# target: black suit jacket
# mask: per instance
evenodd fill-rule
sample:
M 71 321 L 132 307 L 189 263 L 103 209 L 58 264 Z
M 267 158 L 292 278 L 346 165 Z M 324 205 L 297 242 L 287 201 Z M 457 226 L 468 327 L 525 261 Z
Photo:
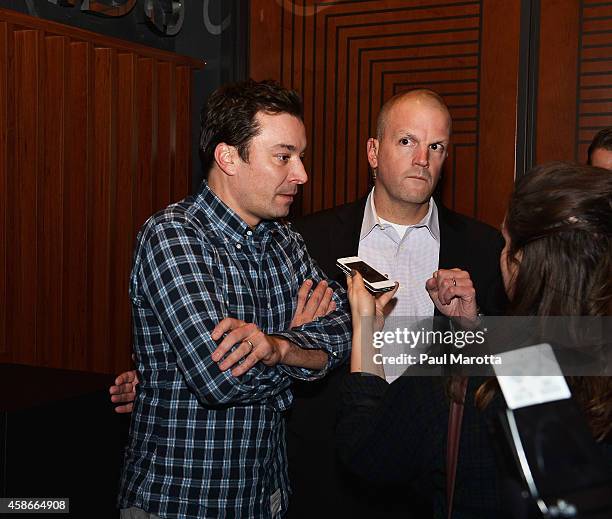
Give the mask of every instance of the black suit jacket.
M 335 519 L 346 517 L 354 518 L 399 517 L 428 517 L 427 501 L 414 495 L 408 495 L 405 489 L 376 489 L 365 485 L 350 474 L 338 463 L 334 449 L 334 435 L 337 403 L 339 398 L 341 381 L 348 368 L 347 363 L 320 381 L 294 384 L 294 405 L 288 415 L 287 428 L 290 479 L 293 490 L 288 517 L 292 519 L 313 517 Z M 499 266 L 499 256 L 504 243 L 501 235 L 491 227 L 448 210 L 438 203 L 440 238 L 439 268 L 460 268 L 471 273 L 481 311 L 488 315 L 502 315 L 505 304 L 505 299 Z M 303 235 L 310 254 L 328 276 L 346 286 L 345 275 L 335 266 L 336 258 L 357 255 L 362 222 L 367 198 L 329 210 L 322 211 L 293 222 L 294 227 Z
M 459 268 L 469 272 L 474 283 L 481 312 L 487 315 L 503 315 L 506 302 L 499 267 L 499 258 L 503 243 L 503 239 L 498 231 L 483 223 L 451 211 L 437 202 L 440 233 L 439 269 Z M 304 238 L 309 252 L 328 276 L 346 286 L 345 276 L 335 265 L 337 258 L 357 255 L 361 228 L 367 197 L 333 209 L 322 211 L 294 221 L 293 225 Z

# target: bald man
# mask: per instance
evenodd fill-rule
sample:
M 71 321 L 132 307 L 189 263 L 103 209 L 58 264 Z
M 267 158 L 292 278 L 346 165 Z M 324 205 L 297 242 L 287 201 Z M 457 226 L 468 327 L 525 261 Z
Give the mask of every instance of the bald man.
M 588 149 L 588 164 L 594 166 L 600 167 L 605 169 L 612 170 L 612 127 L 607 127 L 599 131 L 595 136 Z
M 499 269 L 499 258 L 503 243 L 500 234 L 491 227 L 446 209 L 432 198 L 451 143 L 451 116 L 442 98 L 431 90 L 420 89 L 396 95 L 384 104 L 378 117 L 376 137 L 368 138 L 366 152 L 374 176 L 374 188 L 366 197 L 356 202 L 314 214 L 293 223 L 303 236 L 309 252 L 331 279 L 345 283 L 344 276 L 334 265 L 337 258 L 356 255 L 401 284 L 391 316 L 397 317 L 441 315 L 424 286 L 434 271 L 458 268 L 471 274 L 481 312 L 490 315 L 502 315 L 506 301 Z M 294 385 L 295 401 L 288 420 L 288 447 L 290 479 L 293 491 L 289 508 L 289 518 L 388 517 L 431 517 L 426 498 L 429 489 L 419 489 L 419 493 L 408 491 L 409 485 L 387 486 L 381 489 L 356 480 L 324 450 L 331 449 L 334 440 L 335 410 L 341 380 L 348 369 L 339 369 L 321 383 Z M 404 365 L 386 380 L 391 381 L 402 372 Z M 447 448 L 443 441 L 440 450 Z M 384 369 L 388 376 L 390 366 Z

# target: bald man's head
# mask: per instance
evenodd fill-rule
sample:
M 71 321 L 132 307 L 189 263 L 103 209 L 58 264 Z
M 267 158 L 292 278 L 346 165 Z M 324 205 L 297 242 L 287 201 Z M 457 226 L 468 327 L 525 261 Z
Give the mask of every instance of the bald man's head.
M 442 166 L 448 154 L 451 125 L 451 119 L 448 109 L 439 95 L 429 90 L 422 89 L 396 95 L 384 105 L 378 119 L 377 137 L 369 139 L 367 144 L 368 160 L 375 179 L 374 199 L 379 216 L 395 223 L 407 224 L 416 223 L 423 217 L 429 206 L 429 200 L 440 178 Z
M 386 126 L 388 115 L 393 108 L 400 103 L 413 101 L 417 105 L 432 107 L 437 107 L 447 115 L 449 127 L 449 133 L 452 121 L 450 113 L 446 104 L 440 95 L 433 91 L 428 89 L 416 89 L 397 94 L 388 100 L 382 107 L 378 116 L 376 134 L 378 140 L 381 140 Z

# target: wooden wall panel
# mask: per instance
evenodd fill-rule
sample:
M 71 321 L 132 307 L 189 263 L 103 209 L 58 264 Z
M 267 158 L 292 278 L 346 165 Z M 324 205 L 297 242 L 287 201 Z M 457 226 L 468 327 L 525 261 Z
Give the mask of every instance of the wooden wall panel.
M 572 160 L 584 163 L 587 159 L 587 149 L 595 133 L 604 127 L 612 126 L 612 2 L 605 2 L 589 0 L 542 0 L 539 77 L 538 82 L 538 113 L 536 130 L 537 140 L 537 162 L 556 160 Z
M 161 63 L 157 67 L 157 126 L 157 152 L 154 163 L 155 179 L 153 203 L 156 209 L 166 206 L 166 201 L 171 199 L 171 180 L 173 175 L 172 168 L 172 158 L 174 151 L 172 116 L 174 109 L 174 85 L 173 70 L 170 65 Z
M 376 119 L 382 104 L 394 94 L 414 88 L 425 87 L 438 91 L 448 104 L 454 120 L 453 141 L 444 170 L 442 197 L 445 203 L 461 212 L 499 224 L 499 206 L 489 205 L 489 198 L 498 196 L 498 184 L 505 195 L 514 178 L 513 162 L 502 172 L 509 177 L 502 183 L 497 182 L 498 172 L 482 166 L 488 162 L 482 157 L 493 151 L 480 146 L 479 135 L 482 116 L 480 109 L 483 70 L 489 68 L 488 75 L 495 80 L 498 67 L 508 66 L 510 72 L 501 74 L 504 79 L 514 73 L 515 84 L 512 90 L 516 94 L 516 73 L 518 65 L 518 44 L 511 44 L 508 52 L 495 61 L 485 58 L 483 52 L 485 45 L 496 44 L 496 39 L 517 40 L 520 14 L 515 1 L 492 2 L 488 0 L 458 1 L 454 0 L 406 1 L 395 0 L 325 1 L 278 1 L 254 0 L 251 5 L 251 75 L 257 79 L 272 77 L 303 94 L 309 144 L 305 161 L 311 179 L 294 205 L 293 214 L 305 214 L 354 200 L 366 193 L 369 187 L 369 175 L 365 149 L 367 138 L 375 133 Z M 498 123 L 507 134 L 514 136 L 516 129 L 516 112 L 514 104 Z M 510 154 L 514 151 L 514 140 L 506 142 Z M 486 194 L 481 187 L 483 174 L 487 188 Z M 487 23 L 495 30 L 486 31 Z
M 114 193 L 115 203 L 114 219 L 115 225 L 114 256 L 115 260 L 111 266 L 111 302 L 111 323 L 110 343 L 117 364 L 125 365 L 130 363 L 130 348 L 126 348 L 126 337 L 130 337 L 131 331 L 130 306 L 128 298 L 124 297 L 128 292 L 131 259 L 135 237 L 133 210 L 134 191 L 136 187 L 132 172 L 137 171 L 138 153 L 138 123 L 136 106 L 136 88 L 135 81 L 137 56 L 133 53 L 122 53 L 118 56 L 117 65 L 118 88 L 117 109 L 118 118 L 117 131 L 117 174 Z
M 612 125 L 612 2 L 605 2 L 589 0 L 580 1 L 580 20 L 577 104 L 575 125 L 578 130 L 575 140 L 575 159 L 579 161 L 585 161 L 588 147 L 595 133 L 605 127 Z
M 576 113 L 578 60 L 579 48 L 580 6 L 579 0 L 542 0 L 540 39 L 538 90 L 538 106 L 536 124 L 536 162 L 540 163 L 555 160 L 575 160 L 576 128 Z
M 480 173 L 476 190 L 478 203 L 476 214 L 478 218 L 498 228 L 505 215 L 509 196 L 513 189 L 515 174 L 517 134 L 517 112 L 519 65 L 520 2 L 512 0 L 484 1 L 482 33 L 482 72 L 479 95 L 478 169 Z
M 135 191 L 136 199 L 134 217 L 135 215 L 134 227 L 138 229 L 153 212 L 153 166 L 155 159 L 153 152 L 153 145 L 156 129 L 153 116 L 154 104 L 153 93 L 154 95 L 153 83 L 156 78 L 153 71 L 153 60 L 148 58 L 139 58 L 137 62 L 136 89 L 141 94 L 136 98 L 137 123 L 139 131 L 138 144 L 138 155 L 140 159 L 137 165 L 137 176 L 136 183 L 139 189 Z
M 172 199 L 177 200 L 181 198 L 180 194 L 188 191 L 188 184 L 190 177 L 191 167 L 191 134 L 190 127 L 186 125 L 181 125 L 174 123 L 175 139 L 174 170 L 175 174 L 172 178 Z M 176 92 L 176 115 L 175 120 L 180 121 L 189 120 L 191 111 L 191 79 L 190 81 L 191 73 L 189 68 L 184 66 L 179 66 L 175 68 L 176 74 L 176 82 L 175 86 Z
M 88 187 L 92 169 L 94 140 L 93 135 L 93 46 L 87 42 L 70 41 L 68 50 L 66 95 L 67 105 L 64 132 L 65 138 L 62 145 L 64 158 L 63 249 L 63 304 L 64 342 L 62 350 L 62 366 L 71 369 L 83 369 L 88 366 L 88 360 L 91 314 L 91 302 L 88 296 L 88 267 L 87 263 L 88 235 L 88 210 L 90 206 L 91 194 Z
M 7 297 L 7 253 L 8 245 L 7 240 L 8 186 L 8 156 L 9 152 L 8 143 L 8 41 L 8 31 L 6 23 L 0 21 L 0 301 L 4 302 L 0 307 L 0 361 L 7 360 L 7 337 L 6 333 Z
M 92 311 L 89 317 L 91 334 L 90 343 L 89 370 L 98 365 L 103 371 L 111 370 L 111 360 L 108 349 L 110 334 L 110 315 L 112 302 L 110 298 L 110 270 L 111 262 L 113 206 L 111 197 L 116 179 L 116 95 L 117 89 L 116 50 L 108 48 L 94 48 L 94 75 L 95 79 L 93 94 L 93 138 L 94 142 L 92 172 L 89 178 L 90 204 L 88 208 L 88 234 L 91 238 L 87 243 L 89 307 Z
M 7 266 L 8 282 L 7 309 L 10 313 L 7 317 L 8 340 L 13 359 L 18 362 L 36 363 L 37 328 L 36 323 L 38 286 L 37 275 L 37 175 L 41 168 L 39 137 L 40 62 L 39 31 L 19 29 L 12 33 L 14 52 L 14 71 L 9 70 L 9 77 L 13 78 L 9 98 L 14 100 L 13 118 L 8 123 L 9 133 L 14 137 L 7 148 L 14 151 L 13 162 L 9 165 L 7 241 L 10 245 Z
M 37 363 L 44 365 L 60 365 L 63 341 L 62 312 L 63 230 L 63 196 L 64 180 L 63 176 L 64 156 L 63 152 L 66 79 L 65 74 L 66 66 L 67 38 L 60 36 L 44 36 L 42 41 L 43 49 L 41 68 L 41 94 L 43 100 L 49 100 L 40 114 L 41 136 L 41 171 L 37 178 L 38 236 L 38 270 L 37 274 L 39 310 L 36 316 L 37 335 L 51 347 L 37 349 Z
M 190 147 L 190 86 L 192 70 L 202 67 L 201 62 L 0 9 L 0 299 L 0 360 L 36 365 L 112 373 L 129 366 L 131 334 L 128 282 L 135 236 L 142 223 L 156 210 L 189 194 L 191 174 Z

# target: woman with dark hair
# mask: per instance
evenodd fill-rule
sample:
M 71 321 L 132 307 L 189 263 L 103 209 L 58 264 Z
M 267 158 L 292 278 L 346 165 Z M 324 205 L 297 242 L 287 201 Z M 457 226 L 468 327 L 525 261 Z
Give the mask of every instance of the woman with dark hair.
M 344 382 L 337 429 L 337 444 L 340 457 L 353 472 L 376 484 L 405 484 L 433 496 L 435 518 L 447 517 L 447 441 L 450 407 L 461 407 L 463 415 L 459 443 L 452 509 L 454 518 L 503 516 L 493 448 L 487 425 L 489 420 L 506 405 L 495 378 L 480 377 L 460 378 L 403 376 L 390 385 L 385 381 L 382 367 L 370 361 L 376 352 L 370 338 L 375 329 L 379 329 L 387 297 L 375 300 L 366 289 L 357 273 L 348 283 L 353 319 L 353 347 L 351 357 L 351 373 Z M 505 286 L 510 302 L 509 314 L 520 316 L 612 316 L 612 175 L 604 169 L 561 163 L 554 163 L 536 168 L 517 182 L 503 228 L 506 245 L 499 259 Z M 607 444 L 612 438 L 612 384 L 609 377 L 567 377 L 573 395 L 582 408 L 596 440 Z M 427 288 L 437 307 L 447 315 L 462 316 L 469 323 L 478 319 L 474 295 L 468 273 L 454 270 L 450 281 L 447 272 L 434 275 L 427 283 Z M 460 311 L 449 312 L 449 306 Z

